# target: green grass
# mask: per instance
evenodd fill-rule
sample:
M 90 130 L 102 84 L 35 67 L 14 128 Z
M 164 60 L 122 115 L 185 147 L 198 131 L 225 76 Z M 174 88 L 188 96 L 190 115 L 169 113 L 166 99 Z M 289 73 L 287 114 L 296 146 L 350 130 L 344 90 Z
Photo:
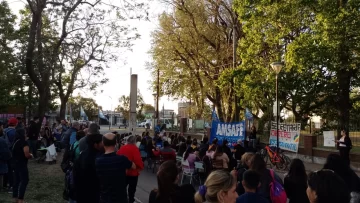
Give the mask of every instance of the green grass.
M 61 156 L 58 156 L 58 160 L 57 164 L 50 165 L 46 163 L 37 163 L 33 160 L 30 160 L 28 165 L 29 173 L 29 182 L 25 196 L 25 202 L 30 203 L 62 203 L 67 202 L 62 199 L 62 194 L 64 187 L 64 174 L 60 168 Z M 0 203 L 13 203 L 12 195 L 1 191 L 0 196 Z

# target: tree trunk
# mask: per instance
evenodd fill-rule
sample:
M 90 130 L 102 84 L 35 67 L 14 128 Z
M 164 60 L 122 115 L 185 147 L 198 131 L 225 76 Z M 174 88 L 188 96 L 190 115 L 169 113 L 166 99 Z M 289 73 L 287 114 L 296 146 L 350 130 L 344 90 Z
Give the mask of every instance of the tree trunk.
M 48 101 L 49 103 L 48 98 L 49 100 L 47 93 L 45 92 L 39 92 L 39 96 L 38 111 L 38 116 L 40 120 L 41 123 L 43 119 L 48 108 Z
M 344 69 L 342 69 L 338 74 L 338 83 L 339 87 L 338 94 L 338 110 L 337 108 L 338 114 L 338 137 L 342 136 L 340 134 L 341 130 L 346 130 L 346 132 L 349 132 L 350 109 L 351 108 L 350 97 L 350 86 L 351 76 L 350 72 Z
M 60 110 L 60 120 L 65 120 L 66 112 L 66 107 L 67 99 L 66 101 L 63 99 L 61 99 Z

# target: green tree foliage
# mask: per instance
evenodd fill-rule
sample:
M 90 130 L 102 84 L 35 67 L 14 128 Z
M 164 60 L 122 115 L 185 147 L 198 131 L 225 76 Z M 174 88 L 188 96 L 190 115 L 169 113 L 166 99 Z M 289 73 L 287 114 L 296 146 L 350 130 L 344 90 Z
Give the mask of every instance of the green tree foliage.
M 23 86 L 24 80 L 25 82 L 24 72 L 14 49 L 14 43 L 16 42 L 17 34 L 18 34 L 15 28 L 16 24 L 16 17 L 11 11 L 6 1 L 0 1 L 0 112 L 6 112 L 7 106 L 11 105 L 22 106 L 25 104 L 24 96 L 25 92 Z
M 275 99 L 274 74 L 269 66 L 271 62 L 283 60 L 287 64 L 279 76 L 279 96 L 281 107 L 292 111 L 296 121 L 306 124 L 309 114 L 315 113 L 319 115 L 325 116 L 329 109 L 336 109 L 339 120 L 339 126 L 348 127 L 349 113 L 352 103 L 350 97 L 351 89 L 358 86 L 359 71 L 358 56 L 359 44 L 357 40 L 360 32 L 359 27 L 360 3 L 356 1 L 333 1 L 329 0 L 313 1 L 290 0 L 284 1 L 269 1 L 265 0 L 255 1 L 248 1 L 236 0 L 234 7 L 239 15 L 239 21 L 243 24 L 244 38 L 240 40 L 238 51 L 240 54 L 242 63 L 237 70 L 228 75 L 236 75 L 241 82 L 237 93 L 243 97 L 243 105 L 269 112 Z M 225 81 L 230 76 L 222 75 Z
M 89 120 L 92 120 L 92 118 L 97 117 L 98 113 L 99 107 L 95 100 L 91 98 L 84 98 L 79 95 L 77 96 L 69 99 L 69 103 L 71 103 L 72 107 L 72 115 L 75 120 L 81 119 L 80 114 L 80 109 L 82 106 Z
M 126 120 L 129 120 L 130 112 L 130 96 L 128 96 L 122 95 L 119 99 L 119 104 L 115 109 L 115 111 L 121 112 L 123 116 Z M 136 106 L 137 118 L 139 120 L 144 120 L 145 117 L 142 112 L 145 104 L 142 96 L 139 89 L 138 88 L 137 94 L 138 92 L 137 99 L 137 108 Z
M 215 105 L 221 120 L 231 121 L 234 117 L 234 84 L 231 83 L 221 89 L 216 83 L 219 77 L 222 72 L 233 67 L 233 39 L 234 23 L 240 24 L 235 20 L 235 14 L 231 8 L 231 4 L 224 1 L 212 0 L 197 1 L 189 0 L 168 0 L 167 3 L 172 6 L 173 12 L 163 13 L 159 18 L 160 28 L 155 31 L 152 35 L 153 39 L 153 45 L 151 51 L 154 63 L 151 66 L 154 78 L 157 78 L 157 72 L 160 71 L 161 94 L 167 95 L 177 98 L 185 98 L 194 102 L 198 108 L 198 115 L 201 115 L 206 108 L 205 102 L 208 100 Z M 236 31 L 241 37 L 240 27 L 238 24 Z M 156 79 L 153 84 L 155 89 L 157 85 Z

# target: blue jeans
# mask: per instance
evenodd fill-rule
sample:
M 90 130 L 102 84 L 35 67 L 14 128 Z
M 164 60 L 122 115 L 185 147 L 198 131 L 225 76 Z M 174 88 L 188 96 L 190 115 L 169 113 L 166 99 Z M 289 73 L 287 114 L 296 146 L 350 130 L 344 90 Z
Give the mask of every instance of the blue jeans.
M 73 200 L 69 198 L 69 202 L 67 203 L 77 203 L 76 200 Z
M 25 192 L 29 181 L 29 175 L 28 171 L 27 164 L 23 163 L 17 163 L 14 168 L 15 172 L 14 178 L 15 177 L 13 189 L 13 198 L 16 198 L 22 200 L 24 199 Z
M 35 140 L 28 140 L 29 147 L 30 149 L 30 151 L 33 155 L 35 159 L 37 156 L 37 142 L 39 141 Z

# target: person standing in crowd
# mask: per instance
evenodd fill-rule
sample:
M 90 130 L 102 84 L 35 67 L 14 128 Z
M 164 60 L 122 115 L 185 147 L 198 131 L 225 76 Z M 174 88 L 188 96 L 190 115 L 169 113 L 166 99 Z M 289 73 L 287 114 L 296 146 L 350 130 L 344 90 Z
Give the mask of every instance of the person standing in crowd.
M 18 124 L 16 125 L 16 129 L 24 128 L 25 127 L 23 123 L 23 119 L 21 117 L 17 117 Z
M 61 125 L 60 123 L 62 131 L 64 134 L 68 129 L 67 122 L 65 120 L 61 120 Z
M 15 142 L 12 150 L 15 176 L 14 174 L 15 181 L 14 179 L 13 194 L 13 198 L 16 203 L 23 203 L 24 201 L 24 197 L 28 182 L 29 182 L 29 175 L 27 166 L 28 160 L 32 158 L 34 156 L 30 153 L 28 144 L 25 140 L 25 129 L 18 129 L 16 135 Z
M 132 169 L 136 170 L 136 165 L 132 162 L 126 157 L 122 155 L 116 155 L 115 150 L 116 139 L 116 135 L 112 133 L 107 133 L 102 137 L 104 147 L 105 149 L 105 153 L 97 158 L 96 159 L 96 168 L 97 176 L 100 182 L 100 203 L 113 203 L 128 202 L 127 198 L 126 183 L 126 170 Z
M 65 150 L 68 150 L 71 145 L 76 141 L 76 134 L 79 129 L 80 131 L 80 126 L 79 122 L 75 121 L 72 124 L 71 128 L 68 129 L 63 135 L 62 142 L 65 147 Z
M 247 152 L 242 156 L 241 160 L 241 164 L 240 164 L 238 169 L 237 170 L 237 178 L 238 182 L 237 191 L 238 195 L 241 195 L 245 193 L 245 190 L 242 184 L 243 176 L 244 173 L 249 169 L 251 162 L 250 162 L 254 154 L 249 152 Z
M 328 170 L 332 170 L 344 180 L 350 191 L 351 192 L 360 192 L 360 179 L 357 175 L 346 162 L 340 155 L 336 154 L 330 154 L 327 158 L 326 162 L 324 165 L 323 169 Z
M 345 182 L 337 174 L 330 170 L 324 170 L 312 172 L 308 175 L 308 182 L 307 195 L 310 203 L 349 203 L 350 199 L 350 192 Z
M 290 169 L 284 180 L 284 188 L 287 195 L 288 199 L 290 199 L 289 203 L 310 203 L 306 194 L 307 184 L 307 176 L 303 162 L 299 159 L 293 159 L 290 165 Z
M 28 136 L 28 141 L 30 150 L 35 158 L 37 158 L 37 144 L 40 131 L 41 127 L 41 122 L 40 124 L 39 119 L 38 117 L 34 117 L 32 121 L 30 121 L 30 124 L 27 136 Z
M 97 156 L 101 154 L 104 150 L 102 142 L 102 134 L 92 134 L 88 136 L 87 140 L 88 142 L 88 146 L 86 150 L 82 151 L 78 159 L 75 163 L 74 170 L 74 180 L 76 191 L 76 199 L 77 203 L 99 203 L 100 197 L 100 184 L 96 172 L 95 160 Z
M 234 154 L 235 160 L 241 160 L 243 155 L 245 154 L 246 150 L 242 145 L 242 140 L 238 139 L 240 140 L 237 140 L 237 144 L 235 145 L 233 150 Z
M 12 156 L 11 151 L 8 146 L 8 145 L 5 140 L 5 139 L 0 138 L 0 193 L 3 188 L 3 178 L 8 172 L 8 164 L 7 164 L 9 160 L 10 160 Z
M 340 155 L 348 165 L 350 165 L 350 161 L 349 154 L 352 147 L 352 142 L 348 134 L 345 130 L 342 130 L 341 133 L 341 138 L 338 140 L 336 140 L 337 145 L 338 143 L 338 147 L 340 154 Z
M 247 170 L 243 175 L 243 179 L 241 183 L 242 184 L 244 189 L 245 189 L 245 193 L 239 197 L 237 198 L 236 203 L 269 203 L 269 201 L 260 195 L 256 193 L 257 189 L 260 185 L 260 178 L 258 173 L 254 171 L 250 170 Z
M 199 156 L 201 160 L 206 154 L 207 149 L 208 151 L 209 145 L 208 137 L 204 137 L 200 145 L 199 150 Z
M 257 132 L 256 127 L 253 125 L 251 128 L 249 139 L 249 148 L 252 148 L 254 151 L 255 153 L 256 151 L 257 135 L 256 136 Z
M 16 129 L 15 129 L 18 123 L 17 119 L 15 118 L 10 118 L 8 122 L 8 127 L 4 129 L 3 137 L 5 140 L 7 144 L 8 149 L 11 150 L 12 150 L 16 135 Z M 4 186 L 6 187 L 8 184 L 8 192 L 11 193 L 12 193 L 13 181 L 13 173 L 14 169 L 13 168 L 12 160 L 11 157 L 8 161 L 7 159 L 7 165 L 8 171 L 4 177 Z
M 150 192 L 149 199 L 149 203 L 195 203 L 194 198 L 195 190 L 193 186 L 189 184 L 185 184 L 180 186 L 178 185 L 179 179 L 178 169 L 174 161 L 165 161 L 159 168 L 157 175 L 157 180 L 158 188 Z
M 99 130 L 99 126 L 95 123 L 91 123 L 89 126 L 88 130 L 87 131 L 86 136 L 81 139 L 80 138 L 79 145 L 79 150 L 81 151 L 85 151 L 87 149 L 88 145 L 87 141 L 88 137 L 88 135 L 91 135 L 100 134 Z M 86 132 L 85 129 L 84 131 Z
M 141 174 L 139 172 L 144 169 L 144 164 L 141 157 L 140 152 L 138 148 L 135 144 L 135 136 L 131 135 L 127 138 L 127 143 L 126 145 L 121 147 L 117 153 L 119 155 L 123 155 L 125 156 L 132 162 L 136 165 L 136 168 L 134 169 L 127 170 L 126 175 L 126 187 L 128 187 L 128 189 L 129 203 L 134 203 L 135 201 L 135 194 L 138 180 L 138 176 Z
M 195 195 L 195 203 L 201 203 L 205 201 L 211 203 L 234 203 L 238 197 L 236 190 L 237 181 L 236 178 L 236 171 L 229 172 L 222 170 L 216 170 L 212 172 L 207 178 L 204 185 L 200 186 L 198 191 Z
M 250 169 L 255 171 L 260 174 L 260 180 L 261 184 L 257 191 L 258 191 L 259 194 L 265 198 L 270 202 L 271 202 L 270 195 L 270 183 L 273 181 L 270 170 L 266 168 L 266 164 L 264 160 L 259 154 L 255 154 L 252 158 L 251 160 Z M 283 182 L 281 178 L 274 172 L 274 177 L 276 181 L 282 185 L 283 185 Z

